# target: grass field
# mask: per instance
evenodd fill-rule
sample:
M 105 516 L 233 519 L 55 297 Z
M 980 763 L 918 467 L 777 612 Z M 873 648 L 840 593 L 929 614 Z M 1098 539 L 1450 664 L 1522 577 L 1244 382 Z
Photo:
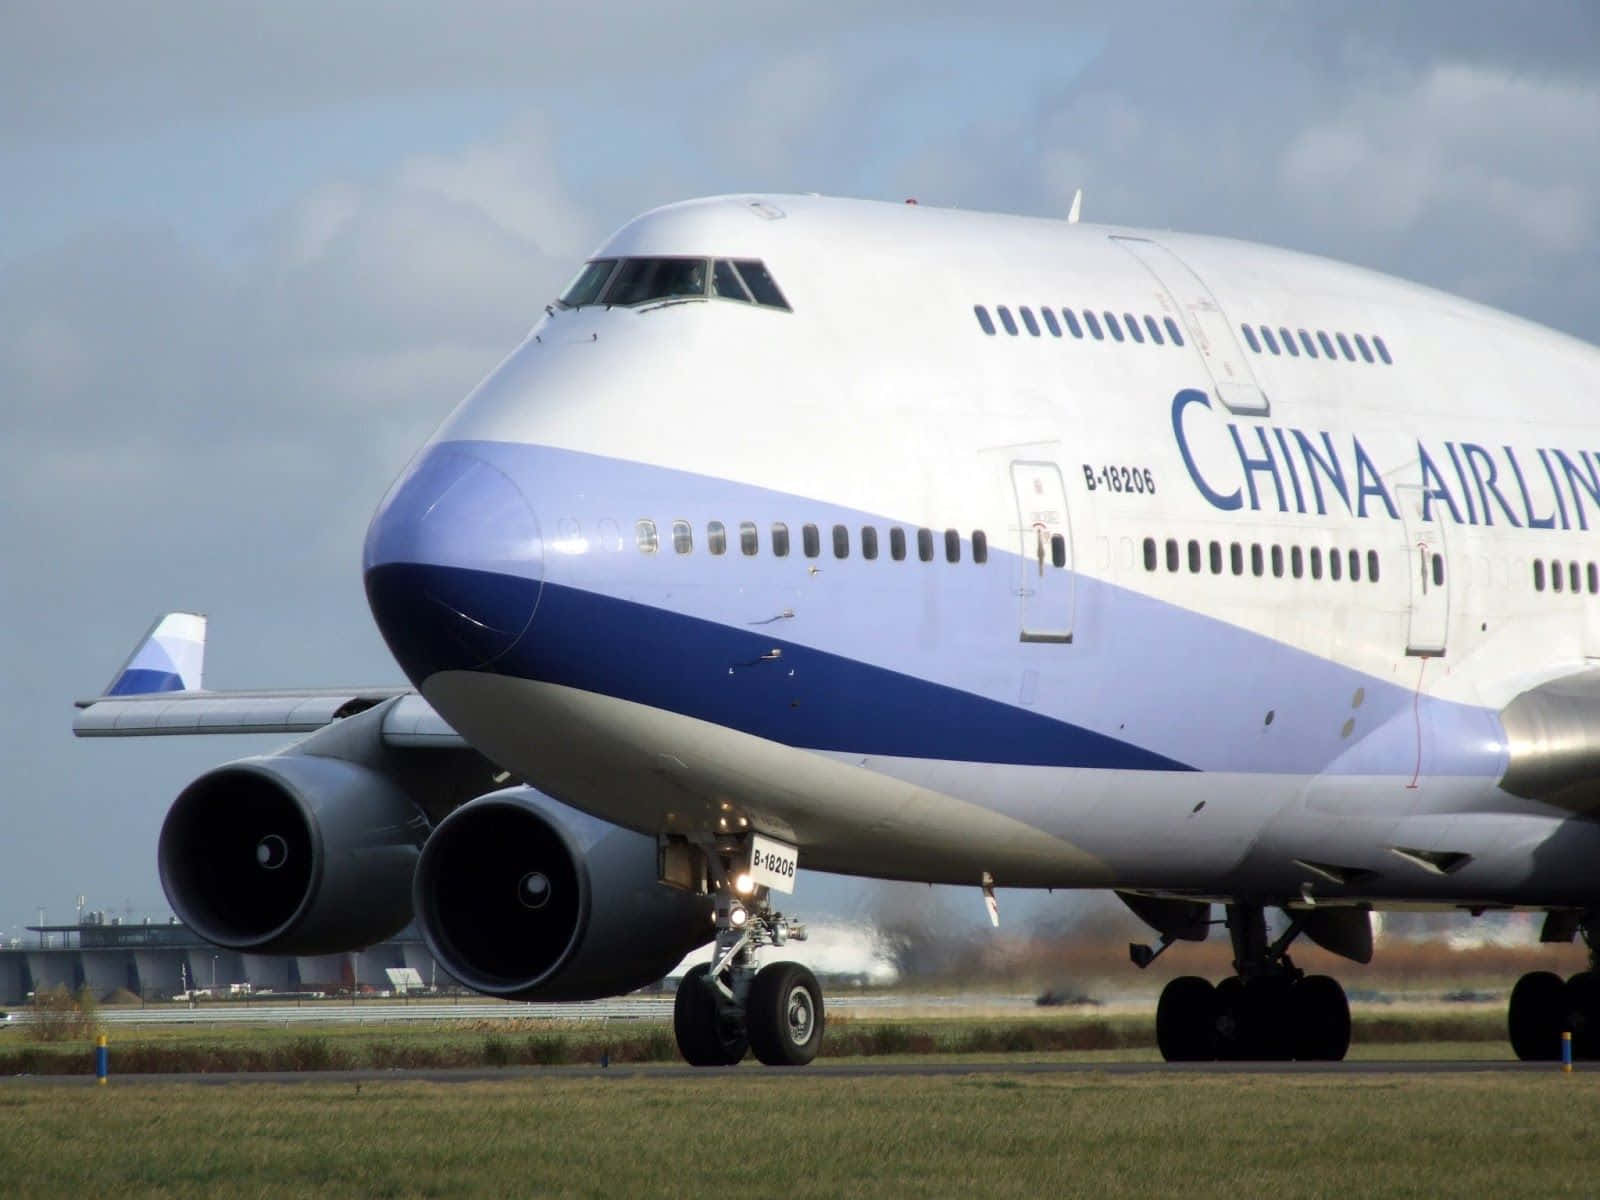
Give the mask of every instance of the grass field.
M 1317 1077 L 1109 1076 L 1105 1075 L 828 1079 L 824 1070 L 697 1080 L 552 1076 L 468 1084 L 160 1085 L 117 1080 L 110 1087 L 12 1084 L 0 1089 L 0 1174 L 7 1195 L 617 1196 L 621 1195 L 890 1196 L 1555 1196 L 1595 1194 L 1593 1131 L 1600 1074 Z

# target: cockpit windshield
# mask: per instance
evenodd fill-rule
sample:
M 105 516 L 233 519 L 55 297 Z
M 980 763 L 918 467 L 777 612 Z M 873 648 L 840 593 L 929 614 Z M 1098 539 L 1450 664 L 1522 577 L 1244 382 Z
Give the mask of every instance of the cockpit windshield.
M 634 306 L 672 301 L 713 298 L 786 310 L 791 308 L 762 261 L 677 257 L 601 259 L 588 261 L 558 301 L 562 308 L 577 308 L 589 305 Z

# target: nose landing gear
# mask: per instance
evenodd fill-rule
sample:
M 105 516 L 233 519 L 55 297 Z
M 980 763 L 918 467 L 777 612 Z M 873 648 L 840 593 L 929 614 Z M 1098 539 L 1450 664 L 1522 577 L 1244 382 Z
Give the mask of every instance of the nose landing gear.
M 813 973 L 801 963 L 781 960 L 757 969 L 757 951 L 807 937 L 804 927 L 771 908 L 769 887 L 753 883 L 749 838 L 724 838 L 704 847 L 705 876 L 715 899 L 716 936 L 712 963 L 695 966 L 680 983 L 674 1002 L 674 1033 L 682 1057 L 692 1066 L 724 1066 L 739 1063 L 750 1049 L 762 1063 L 771 1066 L 802 1066 L 811 1062 L 819 1051 L 826 1022 L 822 991 Z

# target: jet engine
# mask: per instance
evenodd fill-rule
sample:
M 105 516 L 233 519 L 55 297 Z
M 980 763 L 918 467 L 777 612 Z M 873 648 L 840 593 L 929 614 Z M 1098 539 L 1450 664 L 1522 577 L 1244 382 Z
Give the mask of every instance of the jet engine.
M 202 775 L 182 791 L 168 813 L 160 835 L 158 857 L 161 880 L 174 912 L 202 938 L 230 949 L 277 954 L 332 953 L 370 945 L 394 935 L 411 920 L 411 879 L 428 827 L 427 819 L 391 780 L 372 768 L 343 759 L 294 753 L 238 760 Z
M 525 787 L 480 796 L 446 817 L 427 841 L 416 870 L 413 899 L 418 927 L 437 961 L 451 976 L 479 992 L 520 1000 L 581 1000 L 621 994 L 660 979 L 690 951 L 714 937 L 710 899 L 659 884 L 656 840 L 587 816 Z

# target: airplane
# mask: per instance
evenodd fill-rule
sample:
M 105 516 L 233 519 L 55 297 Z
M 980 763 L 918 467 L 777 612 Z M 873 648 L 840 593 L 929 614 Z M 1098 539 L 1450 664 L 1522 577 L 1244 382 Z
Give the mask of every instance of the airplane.
M 1231 954 L 1219 982 L 1183 975 L 1159 995 L 1156 1039 L 1167 1060 L 1342 1059 L 1350 1042 L 1349 1002 L 1337 980 L 1298 969 L 1288 951 L 1301 937 L 1358 964 L 1373 957 L 1372 911 L 1391 907 L 1542 912 L 1544 942 L 1596 941 L 1600 899 L 1600 427 L 1600 351 L 1574 338 L 1425 287 L 1319 257 L 1214 237 L 817 196 L 731 195 L 672 204 L 632 219 L 599 248 L 518 345 L 445 419 L 377 506 L 362 562 L 372 615 L 412 688 L 212 693 L 164 647 L 204 640 L 198 617 L 167 617 L 104 697 L 80 702 L 77 734 L 308 733 L 285 750 L 216 767 L 179 793 L 159 835 L 159 873 L 175 912 L 208 941 L 258 953 L 321 953 L 369 945 L 414 920 L 442 968 L 479 993 L 530 1001 L 612 996 L 655 980 L 693 948 L 713 945 L 675 994 L 674 1035 L 688 1063 L 804 1065 L 824 1038 L 825 1001 L 813 973 L 780 955 L 805 926 L 789 914 L 800 870 L 993 888 L 1111 888 L 1158 936 L 1129 950 L 1135 966 L 1223 925 Z M 1580 1057 L 1600 1056 L 1600 976 L 1529 972 L 1510 994 L 1507 1032 L 1520 1058 L 1551 1059 L 1570 1030 Z

